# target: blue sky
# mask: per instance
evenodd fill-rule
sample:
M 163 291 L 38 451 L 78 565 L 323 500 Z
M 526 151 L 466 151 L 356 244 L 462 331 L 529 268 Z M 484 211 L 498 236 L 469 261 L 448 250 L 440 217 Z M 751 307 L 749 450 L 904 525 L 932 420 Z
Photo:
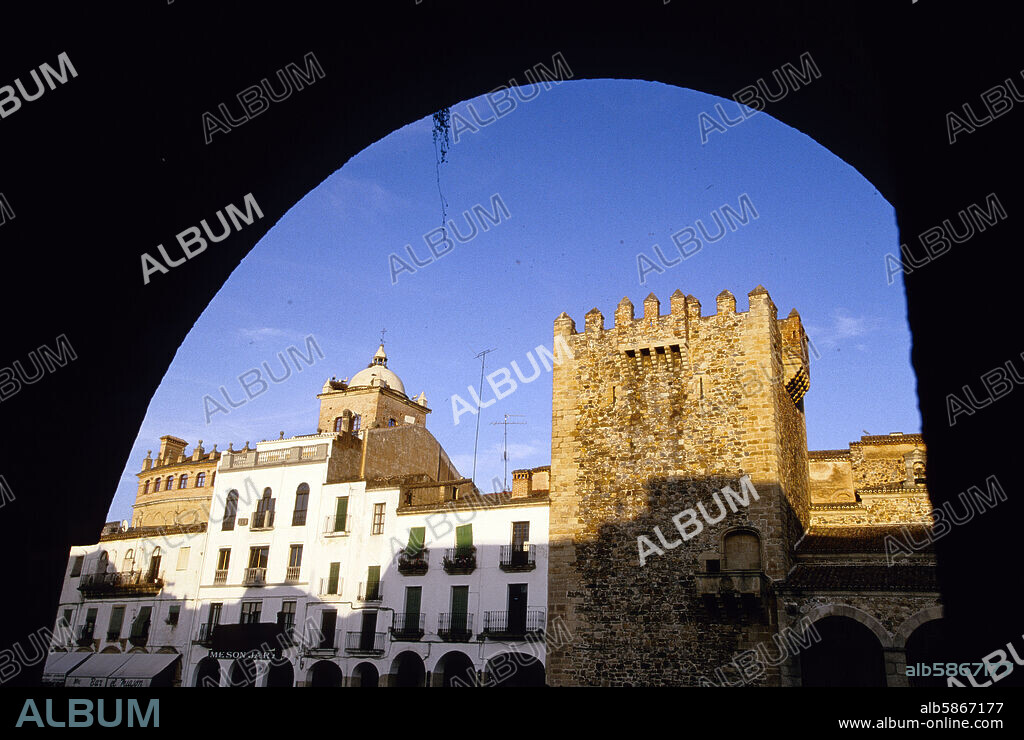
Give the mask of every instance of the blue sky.
M 421 262 L 429 254 L 422 237 L 442 223 L 430 117 L 410 124 L 361 152 L 292 207 L 240 264 L 185 338 L 150 405 L 113 500 L 109 519 L 129 518 L 142 458 L 166 433 L 220 448 L 316 431 L 318 393 L 326 377 L 349 378 L 368 364 L 384 327 L 390 368 L 401 377 L 410 396 L 425 390 L 432 412 L 426 422 L 465 476 L 471 473 L 475 417 L 464 413 L 454 425 L 451 398 L 480 382 L 479 351 L 489 348 L 488 372 L 515 361 L 529 374 L 528 353 L 539 345 L 551 346 L 553 319 L 565 310 L 582 330 L 585 312 L 597 306 L 610 326 L 617 301 L 627 295 L 637 307 L 652 290 L 666 307 L 675 288 L 698 297 L 708 315 L 723 288 L 737 295 L 738 310 L 747 310 L 746 293 L 762 283 L 784 317 L 796 306 L 821 357 L 811 361 L 811 386 L 805 402 L 810 449 L 844 447 L 865 432 L 920 431 L 902 280 L 887 285 L 883 255 L 898 248 L 894 209 L 858 172 L 802 133 L 762 113 L 702 141 L 697 117 L 720 103 L 735 118 L 736 104 L 695 91 L 641 81 L 585 80 L 555 84 L 478 131 L 462 130 L 439 174 L 449 219 L 468 234 L 464 212 L 498 194 L 511 216 L 421 268 L 392 277 L 388 256 L 411 244 Z M 476 484 L 487 492 L 502 474 L 502 413 L 523 414 L 526 425 L 509 426 L 509 469 L 550 464 L 551 373 L 482 410 Z M 653 257 L 656 242 L 669 259 L 676 255 L 670 235 L 700 219 L 714 236 L 712 212 L 726 204 L 739 211 L 739 195 L 746 194 L 759 216 L 674 267 L 638 279 L 637 254 Z M 303 350 L 310 334 L 325 355 L 229 413 L 213 413 L 207 425 L 203 396 L 218 396 L 223 385 L 236 403 L 245 396 L 237 376 L 264 363 L 283 375 L 277 354 L 293 346 Z M 493 117 L 485 98 L 453 105 L 452 112 L 471 122 L 470 103 L 484 120 Z

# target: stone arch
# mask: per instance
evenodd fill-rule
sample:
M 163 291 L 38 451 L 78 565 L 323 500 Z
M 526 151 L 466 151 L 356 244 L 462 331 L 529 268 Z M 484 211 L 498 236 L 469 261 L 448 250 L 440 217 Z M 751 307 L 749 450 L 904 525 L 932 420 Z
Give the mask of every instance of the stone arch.
M 272 662 L 268 665 L 266 687 L 289 687 L 294 686 L 294 670 L 291 662 L 287 660 L 283 660 L 278 662 Z
M 339 687 L 343 685 L 343 674 L 341 669 L 338 664 L 330 660 L 320 660 L 313 664 L 310 668 L 308 676 L 307 685 L 314 687 Z
M 379 687 L 379 672 L 377 668 L 373 663 L 368 662 L 364 662 L 357 665 L 353 671 L 350 681 L 350 686 L 367 687 Z
M 811 644 L 799 652 L 801 685 L 813 687 L 878 687 L 890 685 L 886 651 L 876 633 L 861 621 L 844 615 L 830 614 L 814 622 L 815 635 Z
M 546 676 L 544 664 L 534 656 L 516 651 L 510 651 L 493 656 L 486 662 L 486 676 L 484 686 L 509 687 L 546 686 Z
M 944 618 L 944 609 L 941 605 L 937 605 L 920 610 L 903 622 L 897 629 L 893 637 L 893 647 L 905 648 L 906 642 L 910 636 L 917 628 L 926 623 L 935 620 Z
M 435 664 L 431 674 L 431 685 L 437 687 L 457 687 L 464 684 L 472 686 L 479 682 L 473 659 L 461 650 L 453 650 L 443 654 Z
M 894 647 L 894 639 L 881 623 L 874 617 L 866 612 L 855 607 L 843 604 L 826 604 L 818 607 L 808 613 L 807 617 L 811 625 L 829 616 L 836 616 L 847 617 L 860 623 L 873 632 L 878 639 L 883 649 L 888 649 Z
M 221 670 L 219 661 L 213 658 L 207 656 L 200 660 L 196 667 L 193 677 L 192 685 L 196 687 L 215 687 L 220 685 L 221 677 Z
M 389 673 L 389 686 L 406 687 L 420 687 L 425 686 L 426 670 L 422 657 L 413 651 L 404 651 L 396 656 L 391 665 Z

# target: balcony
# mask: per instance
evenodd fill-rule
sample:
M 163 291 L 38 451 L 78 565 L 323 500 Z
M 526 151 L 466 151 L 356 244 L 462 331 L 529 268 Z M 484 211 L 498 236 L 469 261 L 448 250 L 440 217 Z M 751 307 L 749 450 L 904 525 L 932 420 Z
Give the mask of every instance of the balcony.
M 387 634 L 383 632 L 365 633 L 356 631 L 347 632 L 345 649 L 347 653 L 354 655 L 365 656 L 381 656 L 385 651 L 386 640 Z
M 546 619 L 544 608 L 529 608 L 525 610 L 501 611 L 489 611 L 484 613 L 484 622 L 482 636 L 493 639 L 525 639 L 526 635 L 540 634 L 544 631 Z
M 214 571 L 215 572 L 213 584 L 216 585 L 224 585 L 227 583 L 228 573 L 228 569 Z
M 326 631 L 314 626 L 308 626 L 303 643 L 303 654 L 310 656 L 324 656 L 337 654 L 341 641 L 342 630 L 338 629 Z
M 217 625 L 214 623 L 207 622 L 200 625 L 200 629 L 197 638 L 193 641 L 197 644 L 208 647 L 212 645 L 214 629 Z
M 243 580 L 243 585 L 261 587 L 266 585 L 266 575 L 267 569 L 264 567 L 259 567 L 255 568 L 247 568 L 244 573 Z
M 695 586 L 698 595 L 702 597 L 706 605 L 726 610 L 762 608 L 766 606 L 772 581 L 761 571 L 753 570 L 724 570 L 716 573 L 700 573 L 695 575 Z
M 289 584 L 293 584 L 298 582 L 300 578 L 301 566 L 289 566 L 286 571 L 285 583 Z
M 336 601 L 341 600 L 343 591 L 343 579 L 337 579 L 337 582 L 332 584 L 330 578 L 320 578 L 319 595 L 322 601 Z
M 265 511 L 256 510 L 253 514 L 250 521 L 250 531 L 263 531 L 273 529 L 275 513 L 273 510 Z
M 360 583 L 358 595 L 358 601 L 365 602 L 378 602 L 382 600 L 382 583 L 378 581 L 379 582 Z
M 414 555 L 411 555 L 404 551 L 400 552 L 398 555 L 397 569 L 400 574 L 410 576 L 420 576 L 425 574 L 428 570 L 429 558 L 429 550 L 423 549 Z
M 133 626 L 128 639 L 131 645 L 138 647 L 146 646 L 148 642 L 148 638 L 150 630 L 150 620 L 146 619 L 143 623 L 134 625 Z
M 75 634 L 75 643 L 80 646 L 87 646 L 92 644 L 95 627 L 94 623 L 87 623 L 80 626 Z
M 159 593 L 163 587 L 163 578 L 154 574 L 144 574 L 139 571 L 125 571 L 83 575 L 80 580 L 79 589 L 84 598 L 125 598 L 151 596 Z
M 417 641 L 424 635 L 424 615 L 420 613 L 395 613 L 394 625 L 389 629 L 393 639 L 397 641 Z
M 336 516 L 329 516 L 325 518 L 323 533 L 325 537 L 349 536 L 351 529 L 351 516 L 345 516 L 340 522 Z
M 437 634 L 444 640 L 452 642 L 467 642 L 472 638 L 474 614 L 470 613 L 439 613 Z
M 446 573 L 454 575 L 468 574 L 473 572 L 477 568 L 476 552 L 476 548 L 472 546 L 460 548 L 450 548 L 446 549 L 442 562 L 443 568 Z
M 536 568 L 536 545 L 515 546 L 511 545 L 509 546 L 501 546 L 499 553 L 499 566 L 503 571 L 510 572 L 518 572 L 531 571 Z

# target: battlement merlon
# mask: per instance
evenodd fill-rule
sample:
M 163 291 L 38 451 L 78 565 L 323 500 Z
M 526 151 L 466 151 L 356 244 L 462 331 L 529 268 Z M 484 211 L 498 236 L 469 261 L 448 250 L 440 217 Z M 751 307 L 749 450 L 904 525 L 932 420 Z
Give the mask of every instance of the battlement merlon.
M 603 332 L 617 329 L 632 330 L 642 321 L 648 328 L 670 330 L 681 336 L 678 332 L 688 333 L 690 327 L 702 320 L 710 322 L 717 317 L 725 317 L 735 315 L 766 316 L 777 321 L 777 309 L 766 289 L 759 285 L 748 294 L 749 311 L 737 311 L 735 295 L 729 290 L 722 291 L 716 298 L 715 313 L 703 315 L 700 301 L 692 295 L 686 295 L 678 288 L 670 297 L 670 309 L 667 314 L 661 312 L 661 302 L 653 292 L 643 300 L 641 317 L 637 317 L 634 304 L 625 296 L 615 307 L 612 327 L 606 328 L 603 313 L 596 307 L 587 312 L 583 331 L 600 336 Z M 794 312 L 779 324 L 788 341 L 795 342 L 794 347 L 800 347 L 799 337 L 794 338 L 789 335 L 802 333 L 798 315 Z M 555 334 L 565 337 L 577 334 L 575 322 L 564 311 L 555 321 Z M 806 346 L 801 350 L 806 356 Z M 794 351 L 788 354 L 801 354 Z

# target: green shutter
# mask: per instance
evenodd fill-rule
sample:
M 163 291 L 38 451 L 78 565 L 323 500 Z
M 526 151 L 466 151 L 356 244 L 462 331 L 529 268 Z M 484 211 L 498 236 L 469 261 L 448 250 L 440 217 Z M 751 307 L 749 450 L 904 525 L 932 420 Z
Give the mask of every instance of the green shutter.
M 125 606 L 113 607 L 110 622 L 108 628 L 108 633 L 120 636 L 121 631 L 123 624 L 123 619 L 125 612 Z
M 409 538 L 408 545 L 405 552 L 411 557 L 418 555 L 422 551 L 425 540 L 425 527 L 414 527 L 409 529 Z
M 465 615 L 468 610 L 468 586 L 453 586 L 451 593 L 451 610 L 453 615 Z
M 130 636 L 134 638 L 145 636 L 148 632 L 148 625 L 152 608 L 147 606 L 141 608 L 139 613 L 133 623 Z
M 338 592 L 339 579 L 340 575 L 340 562 L 332 562 L 330 565 L 327 594 L 337 594 Z
M 467 524 L 456 527 L 456 546 L 457 550 L 467 550 L 473 546 L 472 524 Z
M 407 615 L 419 615 L 421 602 L 421 587 L 407 587 L 406 592 L 405 611 Z
M 380 566 L 369 566 L 367 576 L 367 595 L 373 595 L 378 593 L 378 591 L 380 580 Z
M 338 532 L 347 530 L 346 526 L 349 497 L 337 497 L 334 531 Z

